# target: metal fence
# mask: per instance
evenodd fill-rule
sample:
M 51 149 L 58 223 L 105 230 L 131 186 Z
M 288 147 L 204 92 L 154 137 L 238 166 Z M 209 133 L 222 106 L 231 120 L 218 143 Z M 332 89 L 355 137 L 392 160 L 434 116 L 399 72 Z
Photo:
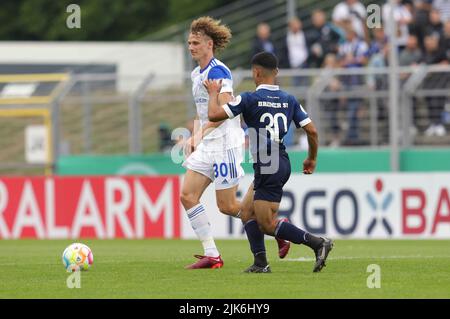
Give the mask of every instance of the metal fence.
M 286 33 L 288 20 L 296 15 L 302 21 L 304 30 L 308 30 L 312 26 L 311 17 L 312 12 L 319 9 L 324 11 L 330 18 L 333 8 L 342 0 L 323 0 L 319 1 L 313 0 L 240 0 L 208 12 L 204 14 L 221 20 L 226 25 L 232 26 L 233 38 L 227 50 L 221 53 L 221 60 L 226 61 L 229 68 L 246 67 L 252 56 L 252 50 L 251 46 L 255 36 L 258 23 L 265 22 L 269 24 L 271 28 L 271 40 L 276 45 L 278 52 L 283 52 L 286 48 Z M 141 40 L 160 41 L 170 41 L 182 43 L 187 43 L 188 31 L 192 19 L 187 20 L 180 22 L 141 39 Z M 375 4 L 381 5 L 385 3 L 385 0 L 360 0 L 364 5 Z M 186 67 L 190 69 L 191 58 L 186 51 Z
M 450 143 L 450 66 L 422 66 L 398 68 L 399 87 L 397 111 L 399 120 L 391 130 L 389 120 L 393 110 L 389 105 L 389 69 L 385 67 L 375 68 L 280 70 L 278 81 L 282 88 L 298 98 L 318 127 L 321 147 L 367 147 L 372 148 L 387 147 L 393 143 L 400 148 L 419 146 L 438 145 L 448 147 Z M 170 133 L 177 127 L 188 127 L 196 114 L 191 89 L 190 73 L 185 73 L 183 83 L 162 88 L 155 85 L 157 79 L 150 73 L 135 90 L 126 93 L 116 90 L 117 74 L 88 74 L 72 76 L 59 90 L 51 104 L 46 106 L 51 110 L 53 165 L 61 155 L 102 154 L 147 154 L 171 149 Z M 15 130 L 8 131 L 9 139 L 15 143 L 2 143 L 3 147 L 0 170 L 7 172 L 13 168 L 36 167 L 28 165 L 20 155 L 22 137 L 15 139 L 11 136 L 24 128 L 16 125 Z M 249 70 L 234 70 L 235 94 L 255 89 Z M 304 148 L 304 137 L 300 131 L 292 130 L 286 142 L 290 148 Z M 398 132 L 399 139 L 395 142 L 390 139 L 392 130 Z M 6 126 L 13 124 L 14 120 L 10 118 L 2 126 L 4 131 Z

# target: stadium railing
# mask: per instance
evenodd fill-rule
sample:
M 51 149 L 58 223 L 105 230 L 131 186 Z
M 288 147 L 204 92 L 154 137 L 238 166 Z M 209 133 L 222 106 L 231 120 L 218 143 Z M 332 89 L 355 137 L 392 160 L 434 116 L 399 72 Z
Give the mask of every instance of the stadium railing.
M 117 74 L 86 74 L 73 76 L 58 88 L 58 93 L 46 107 L 50 115 L 52 148 L 52 166 L 60 155 L 81 155 L 148 154 L 168 150 L 162 147 L 163 134 L 180 127 L 188 127 L 195 114 L 195 107 L 192 98 L 190 72 L 186 72 L 182 83 L 170 84 L 170 75 L 163 79 L 150 74 L 133 90 L 126 92 L 117 90 L 115 83 L 119 80 Z M 296 96 L 318 125 L 321 147 L 362 147 L 372 149 L 387 148 L 390 142 L 388 97 L 389 93 L 388 68 L 357 68 L 353 69 L 332 69 L 280 70 L 278 81 L 282 88 Z M 397 128 L 400 138 L 397 142 L 401 149 L 435 146 L 444 147 L 450 145 L 450 66 L 433 66 L 399 67 L 400 84 Z M 24 164 L 23 157 L 18 160 L 17 153 L 23 151 L 23 124 L 7 129 L 15 121 L 8 119 L 7 125 L 2 126 L 3 136 L 8 136 L 8 140 L 4 139 L 2 157 L 0 163 L 2 173 L 21 173 Z M 255 90 L 250 70 L 233 70 L 236 93 Z M 445 135 L 427 134 L 427 129 L 434 121 L 440 121 L 446 130 Z M 295 131 L 288 146 L 293 149 L 302 149 L 304 136 Z M 22 109 L 24 105 L 1 105 L 0 109 Z M 155 84 L 159 82 L 168 83 L 163 87 Z
M 0 74 L 0 137 L 0 145 L 2 149 L 0 156 L 0 173 L 5 170 L 14 172 L 25 170 L 29 173 L 46 174 L 52 174 L 54 159 L 53 144 L 54 132 L 53 122 L 55 108 L 53 103 L 59 98 L 70 81 L 70 74 L 64 73 L 42 73 L 40 74 Z M 37 126 L 43 133 L 40 137 L 27 137 L 27 129 L 36 129 Z M 44 154 L 33 159 L 31 153 L 37 150 Z

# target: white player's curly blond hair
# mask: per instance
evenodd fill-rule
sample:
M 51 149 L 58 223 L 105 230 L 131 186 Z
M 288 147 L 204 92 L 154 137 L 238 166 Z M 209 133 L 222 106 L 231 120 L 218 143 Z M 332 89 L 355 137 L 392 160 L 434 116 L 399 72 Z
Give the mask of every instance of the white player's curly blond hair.
M 230 41 L 232 36 L 231 31 L 226 25 L 221 24 L 221 20 L 216 20 L 208 16 L 204 16 L 197 19 L 192 22 L 190 28 L 190 33 L 197 34 L 203 34 L 209 37 L 213 40 L 213 50 L 214 52 L 222 50 L 228 45 Z

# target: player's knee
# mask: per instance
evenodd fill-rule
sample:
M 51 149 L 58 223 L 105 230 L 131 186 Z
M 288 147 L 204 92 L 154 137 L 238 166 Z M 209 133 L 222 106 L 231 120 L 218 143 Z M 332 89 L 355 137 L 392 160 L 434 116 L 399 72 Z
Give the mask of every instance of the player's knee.
M 180 200 L 182 204 L 185 208 L 185 210 L 187 206 L 189 208 L 195 206 L 198 202 L 198 198 L 194 194 L 186 192 L 182 192 L 180 196 Z
M 230 202 L 222 200 L 218 200 L 217 202 L 217 206 L 218 206 L 220 212 L 227 215 L 235 216 L 237 212 L 238 209 L 236 207 L 233 202 Z
M 244 224 L 250 220 L 256 218 L 253 213 L 252 209 L 247 207 L 243 207 L 241 211 L 241 215 L 240 215 L 242 223 Z

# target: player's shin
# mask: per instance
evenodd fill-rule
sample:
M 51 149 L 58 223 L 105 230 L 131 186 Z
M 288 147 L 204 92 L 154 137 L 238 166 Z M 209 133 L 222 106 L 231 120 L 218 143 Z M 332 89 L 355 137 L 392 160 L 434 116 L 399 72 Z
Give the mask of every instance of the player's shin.
M 279 220 L 275 230 L 275 236 L 294 243 L 299 244 L 303 244 L 309 247 L 315 251 L 323 242 L 323 238 L 318 237 L 311 234 L 293 225 L 282 220 Z
M 220 255 L 218 251 L 213 238 L 211 226 L 209 222 L 208 217 L 202 204 L 198 204 L 187 211 L 188 217 L 190 221 L 192 227 L 197 236 L 200 240 L 204 249 L 205 256 L 216 257 Z
M 257 224 L 256 220 L 252 219 L 245 223 L 244 228 L 246 232 L 248 240 L 250 244 L 250 248 L 254 256 L 254 263 L 256 266 L 263 267 L 268 264 L 266 257 L 266 251 L 264 241 L 264 235 L 259 228 L 258 224 Z
M 241 204 L 239 201 L 233 200 L 235 201 L 231 200 L 218 199 L 217 204 L 220 212 L 226 215 L 236 218 L 240 219 L 241 215 Z

